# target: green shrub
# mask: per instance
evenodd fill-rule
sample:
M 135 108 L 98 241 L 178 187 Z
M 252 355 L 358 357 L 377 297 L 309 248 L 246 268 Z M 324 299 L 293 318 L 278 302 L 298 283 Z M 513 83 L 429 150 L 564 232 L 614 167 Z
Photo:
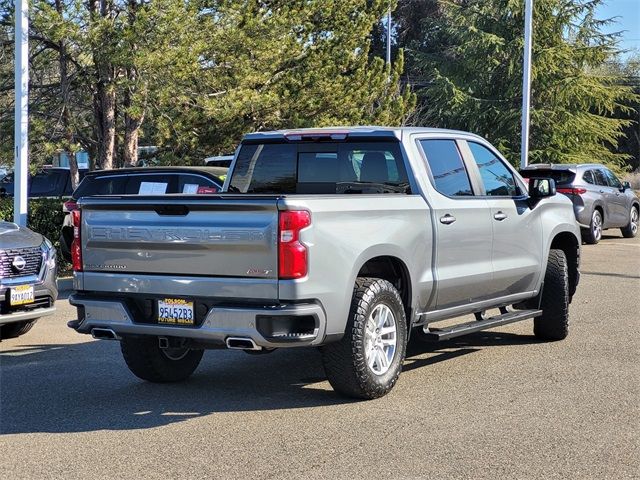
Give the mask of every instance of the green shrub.
M 44 198 L 40 199 L 29 199 L 28 208 L 27 226 L 32 230 L 43 235 L 51 241 L 58 251 L 59 270 L 59 274 L 64 274 L 70 272 L 70 265 L 61 257 L 59 237 L 64 218 L 64 214 L 62 210 L 62 199 L 55 199 Z M 13 198 L 4 198 L 0 200 L 0 219 L 7 221 L 13 221 Z

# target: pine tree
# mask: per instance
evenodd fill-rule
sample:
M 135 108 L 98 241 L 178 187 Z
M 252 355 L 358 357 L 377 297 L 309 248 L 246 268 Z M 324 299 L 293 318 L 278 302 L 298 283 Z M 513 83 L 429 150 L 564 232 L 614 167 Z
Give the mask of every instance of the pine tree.
M 204 156 L 232 152 L 244 133 L 254 130 L 353 124 L 403 124 L 415 105 L 415 96 L 399 82 L 404 63 L 401 52 L 391 68 L 379 58 L 368 58 L 371 27 L 384 16 L 389 0 L 311 0 L 298 3 L 284 0 L 119 0 L 78 2 L 74 0 L 33 0 L 31 9 L 31 59 L 33 83 L 30 110 L 32 160 L 46 162 L 54 150 L 86 149 L 99 169 L 135 163 L 138 141 L 159 147 L 158 157 L 168 163 L 201 163 Z M 0 66 L 0 151 L 12 152 L 12 65 Z M 12 0 L 0 0 L 0 56 L 12 55 Z
M 536 0 L 534 4 L 534 22 L 532 68 L 530 163 L 575 163 L 596 162 L 620 167 L 627 156 L 615 152 L 616 145 L 629 121 L 613 117 L 618 112 L 625 112 L 634 95 L 630 88 L 619 83 L 614 75 L 603 75 L 599 67 L 616 55 L 618 34 L 605 34 L 602 29 L 611 21 L 596 19 L 595 12 L 602 0 Z M 424 39 L 414 45 L 414 59 L 431 82 L 420 93 L 423 124 L 473 131 L 488 138 L 517 166 L 519 161 L 524 9 L 524 0 L 460 0 L 441 2 L 441 17 L 425 22 Z

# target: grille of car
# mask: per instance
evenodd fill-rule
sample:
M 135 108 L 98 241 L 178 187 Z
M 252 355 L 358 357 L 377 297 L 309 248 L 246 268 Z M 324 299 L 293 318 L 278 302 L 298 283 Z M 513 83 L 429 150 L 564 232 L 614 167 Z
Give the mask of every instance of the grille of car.
M 31 247 L 27 248 L 0 250 L 0 278 L 15 278 L 33 275 L 38 275 L 42 264 L 43 254 L 40 247 Z M 13 265 L 14 259 L 19 256 L 23 258 L 25 262 L 25 267 L 21 270 L 16 269 Z

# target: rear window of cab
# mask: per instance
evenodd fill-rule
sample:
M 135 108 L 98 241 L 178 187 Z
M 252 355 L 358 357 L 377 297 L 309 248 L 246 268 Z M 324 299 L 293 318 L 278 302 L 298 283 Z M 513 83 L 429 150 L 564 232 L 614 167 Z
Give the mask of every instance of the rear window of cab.
M 319 143 L 299 143 L 245 144 L 240 149 L 229 184 L 229 192 L 243 193 L 294 194 L 317 194 L 410 193 L 407 175 L 399 142 L 321 142 Z

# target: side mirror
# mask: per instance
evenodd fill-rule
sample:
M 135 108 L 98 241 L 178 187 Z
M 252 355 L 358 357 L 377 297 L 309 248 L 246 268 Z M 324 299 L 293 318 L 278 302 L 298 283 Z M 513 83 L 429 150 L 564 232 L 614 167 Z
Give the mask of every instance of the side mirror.
M 630 182 L 626 181 L 625 182 L 624 181 L 620 190 L 623 192 L 631 188 Z
M 529 178 L 529 197 L 533 200 L 537 200 L 548 197 L 554 196 L 556 193 L 556 189 L 555 180 L 551 178 Z

